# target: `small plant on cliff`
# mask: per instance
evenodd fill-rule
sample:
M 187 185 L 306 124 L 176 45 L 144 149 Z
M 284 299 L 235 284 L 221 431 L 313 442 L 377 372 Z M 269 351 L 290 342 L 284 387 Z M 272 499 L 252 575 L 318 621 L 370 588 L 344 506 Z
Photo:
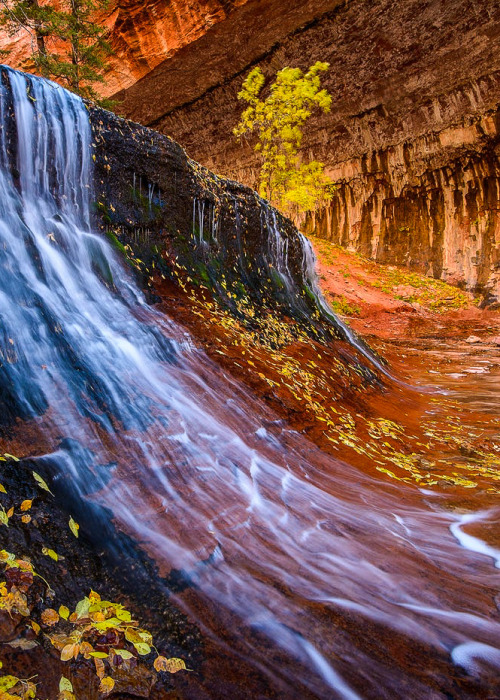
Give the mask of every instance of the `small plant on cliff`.
M 25 31 L 30 37 L 30 53 L 26 60 L 25 68 L 38 72 L 45 77 L 54 79 L 83 97 L 96 99 L 95 83 L 103 81 L 102 72 L 107 66 L 106 59 L 112 50 L 106 39 L 107 29 L 94 21 L 96 14 L 107 7 L 107 0 L 66 0 L 57 3 L 53 0 L 1 0 L 3 8 L 0 12 L 0 24 L 13 36 Z
M 268 87 L 266 98 L 259 97 L 265 85 L 265 78 L 259 66 L 252 70 L 244 81 L 238 98 L 247 102 L 249 106 L 244 111 L 234 133 L 239 138 L 252 134 L 258 138 L 253 149 L 259 154 L 262 163 L 259 179 L 259 193 L 290 215 L 314 209 L 317 205 L 330 199 L 332 183 L 325 174 L 323 163 L 316 161 L 304 162 L 300 153 L 304 126 L 314 110 L 330 111 L 331 97 L 325 89 L 321 89 L 321 73 L 328 69 L 329 63 L 316 62 L 305 74 L 298 68 L 287 67 L 278 72 L 275 81 Z

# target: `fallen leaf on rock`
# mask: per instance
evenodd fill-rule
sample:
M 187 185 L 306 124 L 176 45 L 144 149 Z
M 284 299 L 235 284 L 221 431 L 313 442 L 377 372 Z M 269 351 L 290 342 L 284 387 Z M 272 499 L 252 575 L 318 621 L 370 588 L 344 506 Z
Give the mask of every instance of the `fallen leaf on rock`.
M 63 676 L 62 675 L 59 684 L 59 690 L 60 692 L 64 691 L 68 691 L 73 692 L 73 688 L 72 684 L 70 680 Z
M 44 624 L 48 626 L 52 626 L 56 624 L 59 620 L 59 614 L 53 609 L 48 608 L 43 611 L 41 615 L 41 620 Z
M 52 495 L 54 495 L 51 491 L 47 484 L 39 474 L 33 471 L 32 473 L 35 480 L 40 487 L 41 488 L 48 492 Z
M 175 673 L 181 670 L 187 670 L 185 663 L 182 659 L 173 657 L 171 658 L 166 658 L 162 656 L 158 656 L 154 663 L 155 670 L 160 671 L 166 671 L 170 673 Z
M 111 677 L 107 676 L 106 676 L 104 677 L 103 677 L 99 686 L 99 691 L 104 694 L 108 694 L 113 690 L 115 683 L 115 682 Z
M 72 517 L 70 517 L 69 522 L 69 527 L 71 531 L 76 538 L 78 538 L 79 534 L 78 532 L 79 528 L 78 522 L 77 524 Z
M 67 661 L 78 656 L 80 645 L 78 644 L 72 643 L 65 645 L 61 651 L 61 655 L 60 657 L 62 661 Z
M 69 616 L 70 612 L 68 608 L 66 606 L 62 605 L 61 605 L 58 612 L 61 618 L 64 618 L 62 619 L 67 620 Z
M 32 649 L 38 645 L 37 641 L 19 638 L 14 640 L 7 643 L 10 646 L 14 648 L 19 649 L 26 651 Z
M 42 547 L 42 554 L 51 558 L 55 561 L 58 561 L 59 557 L 55 551 L 46 547 Z

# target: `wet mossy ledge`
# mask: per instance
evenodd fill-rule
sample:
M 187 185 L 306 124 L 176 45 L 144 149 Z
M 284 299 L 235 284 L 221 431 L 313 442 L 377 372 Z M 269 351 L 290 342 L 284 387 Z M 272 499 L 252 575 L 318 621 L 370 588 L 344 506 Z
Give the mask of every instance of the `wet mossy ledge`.
M 241 307 L 251 304 L 257 313 L 276 315 L 316 340 L 347 339 L 344 327 L 321 306 L 308 272 L 303 240 L 295 226 L 248 187 L 220 177 L 190 159 L 179 145 L 171 139 L 152 130 L 118 117 L 93 105 L 88 105 L 93 135 L 93 159 L 95 163 L 94 215 L 96 228 L 102 231 L 114 246 L 142 276 L 143 286 L 150 291 L 150 300 L 155 300 L 153 275 L 204 289 L 232 314 L 241 317 Z

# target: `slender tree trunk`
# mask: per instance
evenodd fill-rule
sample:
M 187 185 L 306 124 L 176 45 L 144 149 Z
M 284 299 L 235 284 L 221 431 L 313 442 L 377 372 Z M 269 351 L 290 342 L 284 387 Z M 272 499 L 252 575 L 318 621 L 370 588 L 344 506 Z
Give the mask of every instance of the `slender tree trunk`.
M 37 47 L 37 52 L 41 58 L 40 67 L 41 72 L 44 77 L 48 77 L 48 72 L 43 59 L 45 59 L 47 55 L 45 40 L 45 36 L 44 34 L 41 20 L 34 20 L 33 29 L 34 29 Z M 35 10 L 34 14 L 36 15 L 40 6 L 38 0 L 28 0 L 28 5 Z
M 72 87 L 75 92 L 79 92 L 80 84 L 79 72 L 80 62 L 80 48 L 79 27 L 75 26 L 74 33 L 71 42 L 71 51 L 72 63 L 75 69 L 74 75 L 72 83 Z M 80 12 L 80 4 L 79 0 L 70 0 L 71 12 L 76 23 L 78 24 Z

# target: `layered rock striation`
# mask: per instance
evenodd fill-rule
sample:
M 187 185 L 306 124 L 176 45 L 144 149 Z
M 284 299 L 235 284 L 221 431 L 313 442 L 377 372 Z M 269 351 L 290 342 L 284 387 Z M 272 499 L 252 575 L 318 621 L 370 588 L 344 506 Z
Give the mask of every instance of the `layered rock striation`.
M 97 21 L 106 27 L 112 51 L 102 85 L 97 85 L 97 91 L 106 98 L 120 90 L 129 87 L 184 46 L 199 39 L 214 25 L 228 17 L 233 11 L 248 0 L 197 0 L 187 3 L 183 0 L 156 0 L 146 3 L 135 0 L 113 0 L 98 14 Z M 16 68 L 29 69 L 32 37 L 26 30 L 22 29 L 11 36 L 4 30 L 0 32 L 0 48 L 4 53 L 3 61 Z M 52 45 L 49 38 L 49 49 L 57 53 L 59 49 L 57 44 Z M 55 4 L 64 4 L 56 0 Z
M 255 187 L 259 164 L 249 144 L 238 144 L 231 134 L 242 108 L 236 97 L 246 72 L 258 63 L 269 79 L 284 65 L 307 67 L 317 59 L 330 62 L 330 70 L 323 82 L 333 96 L 333 112 L 313 118 L 304 139 L 304 155 L 323 160 L 337 189 L 330 205 L 297 223 L 321 235 L 382 262 L 400 264 L 484 293 L 490 302 L 500 297 L 499 149 L 500 55 L 500 3 L 496 0 L 417 1 L 364 0 L 293 2 L 249 0 L 193 43 L 185 47 L 117 97 L 122 100 L 121 112 L 171 135 L 186 147 L 190 155 L 216 171 Z

